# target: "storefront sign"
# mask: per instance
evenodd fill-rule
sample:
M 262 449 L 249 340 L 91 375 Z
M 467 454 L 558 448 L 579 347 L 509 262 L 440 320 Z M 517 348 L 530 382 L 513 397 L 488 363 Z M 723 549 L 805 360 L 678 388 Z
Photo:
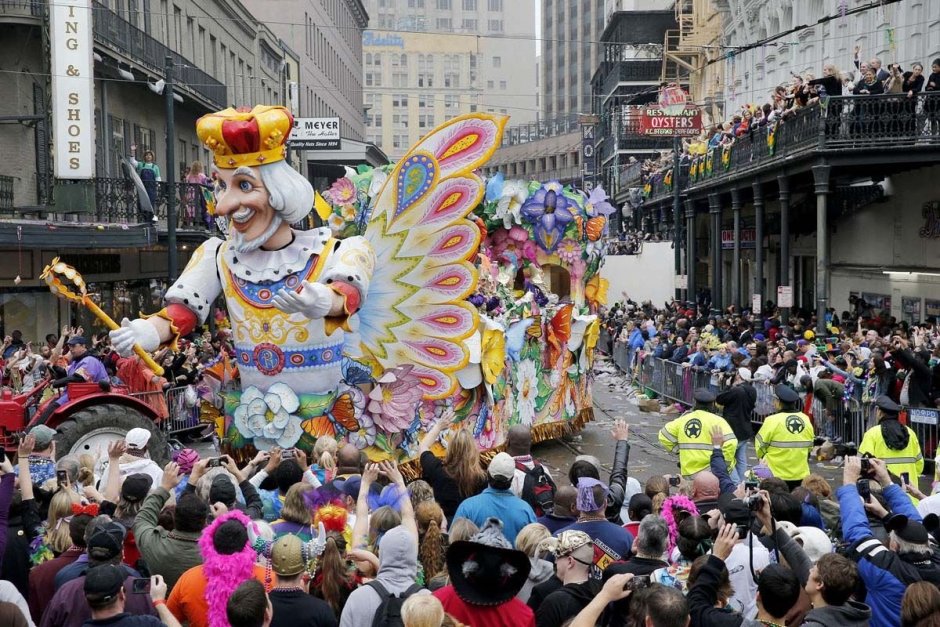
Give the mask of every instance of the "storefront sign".
M 341 148 L 340 127 L 339 117 L 334 118 L 294 118 L 294 125 L 287 142 L 290 148 L 312 150 L 335 150 Z
M 753 294 L 752 299 L 751 308 L 753 312 L 760 312 L 762 309 L 762 296 L 759 294 Z
M 644 135 L 676 137 L 696 137 L 702 130 L 702 120 L 700 110 L 692 105 L 678 110 L 659 108 L 653 106 L 644 108 L 640 123 L 640 133 Z
M 50 5 L 50 35 L 52 78 L 52 95 L 51 100 L 54 138 L 54 172 L 56 177 L 63 179 L 86 179 L 94 177 L 95 153 L 93 83 L 93 49 L 91 0 L 58 0 Z
M 793 307 L 793 295 L 791 286 L 777 286 L 777 307 Z
M 404 39 L 399 35 L 384 33 L 380 33 L 372 31 L 365 31 L 363 34 L 363 46 L 395 47 L 400 48 L 404 48 Z
M 593 189 L 596 183 L 597 169 L 596 170 L 595 139 L 595 131 L 596 125 L 593 123 L 581 123 L 582 147 L 581 146 L 582 177 L 582 189 L 589 194 Z
M 756 230 L 753 228 L 742 228 L 740 231 L 741 240 L 740 247 L 743 249 L 752 249 L 756 248 Z M 721 245 L 722 249 L 734 249 L 734 231 L 730 229 L 721 230 Z
M 675 288 L 678 289 L 683 289 L 683 290 L 688 288 L 688 276 L 683 274 L 684 275 L 675 275 Z

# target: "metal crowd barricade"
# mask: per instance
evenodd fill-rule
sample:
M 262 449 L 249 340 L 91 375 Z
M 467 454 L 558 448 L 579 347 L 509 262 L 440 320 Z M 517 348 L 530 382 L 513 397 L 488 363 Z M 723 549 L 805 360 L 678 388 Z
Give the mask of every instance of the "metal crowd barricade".
M 196 397 L 196 401 L 193 405 L 187 398 L 187 389 L 191 386 L 179 386 L 163 391 L 151 391 L 130 393 L 129 395 L 141 400 L 152 408 L 160 419 L 159 424 L 161 430 L 168 436 L 199 429 L 204 426 L 200 418 L 200 404 L 194 389 L 191 398 Z

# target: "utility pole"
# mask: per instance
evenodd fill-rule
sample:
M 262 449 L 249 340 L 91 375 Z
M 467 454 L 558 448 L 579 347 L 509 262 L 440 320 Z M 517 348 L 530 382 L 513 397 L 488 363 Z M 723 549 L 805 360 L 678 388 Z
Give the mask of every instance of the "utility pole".
M 178 256 L 176 236 L 176 202 L 177 184 L 175 154 L 175 110 L 173 80 L 173 60 L 172 56 L 165 56 L 165 82 L 164 91 L 166 115 L 167 201 L 167 235 L 169 284 L 171 284 L 178 278 Z

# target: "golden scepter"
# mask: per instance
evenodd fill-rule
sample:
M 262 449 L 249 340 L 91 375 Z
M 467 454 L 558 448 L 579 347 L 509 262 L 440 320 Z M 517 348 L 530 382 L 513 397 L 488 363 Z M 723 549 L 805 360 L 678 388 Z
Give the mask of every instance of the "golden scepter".
M 119 325 L 88 296 L 85 281 L 75 268 L 66 264 L 56 257 L 43 270 L 40 279 L 44 280 L 53 294 L 75 303 L 80 303 L 88 309 L 111 330 L 120 329 Z M 164 371 L 143 348 L 135 343 L 133 350 L 157 376 L 162 376 Z M 72 290 L 72 286 L 78 289 L 78 293 Z

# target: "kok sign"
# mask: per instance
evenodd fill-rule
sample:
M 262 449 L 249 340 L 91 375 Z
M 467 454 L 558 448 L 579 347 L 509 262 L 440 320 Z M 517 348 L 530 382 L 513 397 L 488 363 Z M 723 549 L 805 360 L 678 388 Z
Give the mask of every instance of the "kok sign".
M 69 179 L 86 179 L 94 177 L 95 148 L 94 131 L 92 14 L 91 0 L 56 0 L 50 7 L 50 28 L 52 83 L 52 110 L 54 141 L 54 170 L 56 178 Z
M 651 136 L 678 137 L 693 137 L 698 135 L 702 130 L 701 112 L 695 106 L 686 105 L 679 107 L 673 107 L 659 108 L 655 106 L 644 107 L 640 119 L 640 134 Z
M 294 126 L 288 138 L 288 145 L 292 148 L 311 150 L 331 150 L 340 149 L 341 145 L 339 117 L 335 118 L 294 118 Z

